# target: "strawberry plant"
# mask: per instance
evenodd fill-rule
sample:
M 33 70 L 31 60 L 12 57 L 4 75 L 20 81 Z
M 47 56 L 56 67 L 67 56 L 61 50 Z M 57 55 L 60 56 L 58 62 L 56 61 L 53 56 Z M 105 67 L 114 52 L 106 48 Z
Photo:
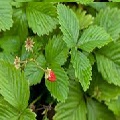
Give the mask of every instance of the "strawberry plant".
M 5 1 L 1 0 L 0 3 L 0 120 L 77 120 L 120 120 L 120 14 L 119 3 L 92 3 L 92 0 L 72 2 L 30 2 L 33 0 L 27 0 L 23 2 L 17 0 L 13 1 L 11 0 Z

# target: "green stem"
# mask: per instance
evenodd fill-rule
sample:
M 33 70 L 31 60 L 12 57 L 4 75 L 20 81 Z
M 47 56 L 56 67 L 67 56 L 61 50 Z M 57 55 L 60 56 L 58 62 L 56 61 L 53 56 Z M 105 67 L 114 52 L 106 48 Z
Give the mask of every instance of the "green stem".
M 40 66 L 36 66 L 39 68 L 45 72 L 47 71 Z
M 39 68 L 45 72 L 47 71 L 39 65 L 38 62 L 34 61 L 34 62 L 37 66 Z
M 31 61 L 34 62 L 37 66 L 39 68 L 45 72 L 46 72 L 46 70 L 40 66 L 38 62 L 37 62 L 33 59 L 27 61 Z
M 26 63 L 28 61 L 20 61 L 20 63 Z
M 29 104 L 31 105 L 35 104 L 41 97 L 43 95 L 38 96 L 32 103 Z

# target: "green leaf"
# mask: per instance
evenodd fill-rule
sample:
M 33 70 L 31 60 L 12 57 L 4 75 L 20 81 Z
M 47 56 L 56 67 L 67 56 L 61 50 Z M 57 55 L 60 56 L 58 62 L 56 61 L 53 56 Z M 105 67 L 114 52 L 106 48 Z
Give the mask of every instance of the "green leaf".
M 85 103 L 83 95 L 79 82 L 72 81 L 71 83 L 70 81 L 70 85 L 68 97 L 65 101 L 64 103 L 58 103 L 56 107 L 55 106 L 56 113 L 54 117 L 53 116 L 53 120 L 87 120 L 86 115 L 87 112 Z
M 44 71 L 39 68 L 39 66 L 43 67 L 44 69 L 46 65 L 46 63 L 44 55 L 40 54 L 38 58 L 36 60 L 37 64 L 34 62 L 30 62 L 26 65 L 25 70 L 25 75 L 26 77 L 29 81 L 30 86 L 33 85 L 34 85 L 41 82 L 41 80 L 44 74 Z
M 11 54 L 3 52 L 1 52 L 0 55 L 0 60 L 8 62 L 12 64 L 14 63 L 14 59 L 15 59 Z
M 20 38 L 23 42 L 25 40 L 28 34 L 28 25 L 25 11 L 24 7 L 22 8 L 23 7 L 15 9 L 14 8 L 13 15 L 13 21 L 14 19 L 13 27 L 9 30 L 11 31 L 8 31 L 10 35 L 12 35 L 10 34 L 17 35 L 15 34 L 19 35 Z
M 2 96 L 0 96 L 0 120 L 9 120 L 7 119 L 14 120 L 18 120 L 19 114 L 19 112 L 12 106 L 7 102 L 4 100 Z
M 19 119 L 20 120 L 36 120 L 36 114 L 31 111 L 30 109 L 26 109 L 21 115 Z
M 11 53 L 17 53 L 19 51 L 20 47 L 20 40 L 18 36 L 3 36 L 0 41 L 0 46 L 3 50 L 4 52 Z
M 53 3 L 58 2 L 73 2 L 75 0 L 44 0 L 44 2 L 55 2 Z
M 17 109 L 19 110 L 23 110 L 27 107 L 28 103 L 29 95 L 29 88 L 27 80 L 24 78 L 24 74 L 20 72 L 21 71 L 14 69 L 16 68 L 8 63 L 1 61 L 0 62 L 0 93 L 5 97 L 3 98 L 7 101 L 13 106 Z
M 93 2 L 88 5 L 98 11 L 102 10 L 100 9 L 105 9 L 107 7 L 108 3 L 106 2 Z M 112 4 L 113 4 L 113 3 L 112 2 Z
M 114 112 L 114 114 L 120 116 L 120 97 L 119 95 L 118 99 L 114 100 L 110 100 L 110 102 L 106 102 L 107 105 L 110 110 Z
M 35 0 L 14 0 L 17 2 L 30 2 Z
M 87 4 L 94 1 L 95 0 L 43 0 L 43 2 L 75 2 L 83 4 Z
M 45 83 L 52 96 L 58 100 L 59 101 L 63 101 L 61 102 L 65 101 L 66 97 L 67 99 L 68 93 L 68 89 L 69 91 L 68 87 L 69 83 L 67 74 L 66 73 L 62 68 L 57 65 L 52 65 L 51 67 L 50 65 L 50 70 L 51 68 L 54 72 L 56 76 L 56 81 L 55 82 L 51 82 L 47 80 L 46 79 Z
M 75 71 L 72 64 L 69 64 L 69 69 L 68 67 L 67 72 L 69 79 L 74 80 L 76 80 L 75 73 Z M 77 79 L 77 81 L 78 81 L 78 80 Z
M 103 28 L 96 26 L 90 26 L 89 28 L 84 31 L 78 42 L 78 46 L 82 49 L 88 52 L 90 52 L 95 48 L 97 47 L 100 48 L 105 45 L 109 43 L 111 40 L 112 42 L 112 40 L 109 34 L 107 34 L 105 30 Z
M 111 35 L 114 40 L 117 40 L 119 38 L 120 30 L 120 10 L 116 8 L 105 8 L 107 9 L 102 9 L 97 15 L 95 19 L 95 24 L 96 24 L 102 27 Z
M 46 59 L 48 63 L 56 63 L 62 65 L 63 65 L 67 58 L 68 49 L 65 43 L 62 39 L 62 36 L 58 36 L 56 37 L 54 36 L 51 41 L 50 39 L 49 42 L 46 47 L 45 49 L 45 53 Z
M 74 12 L 69 8 L 64 5 L 60 4 L 58 4 L 57 9 L 59 22 L 61 26 L 60 28 L 63 33 L 64 36 L 63 39 L 66 43 L 68 47 L 72 47 L 76 45 L 79 34 L 79 25 L 78 20 Z
M 103 79 L 100 73 L 99 74 L 95 68 L 94 66 L 93 69 L 92 80 L 88 91 L 91 96 L 94 97 L 100 101 L 104 100 L 105 101 L 110 101 L 110 99 L 113 99 L 119 96 L 120 94 L 120 87 L 116 86 L 112 84 L 110 84 Z
M 107 2 L 107 6 L 111 8 L 115 8 L 114 7 L 120 8 L 120 3 L 118 2 Z
M 56 12 L 56 8 L 50 3 L 34 2 L 29 2 L 27 8 L 26 7 L 26 12 L 28 20 L 29 27 L 32 28 L 33 32 L 38 34 L 40 36 L 45 34 L 49 34 L 49 32 L 50 32 L 54 29 L 55 29 L 58 22 L 56 16 L 57 16 Z
M 2 0 L 0 2 L 0 32 L 1 30 L 5 31 L 7 28 L 9 31 L 10 27 L 12 27 L 13 20 L 12 19 L 12 7 L 10 3 L 10 1 L 6 1 Z
M 94 2 L 94 0 L 75 0 L 79 3 L 84 4 L 88 4 L 92 2 Z
M 97 52 L 96 55 L 98 69 L 99 73 L 100 71 L 103 77 L 108 83 L 112 83 L 116 85 L 120 86 L 120 75 L 119 77 L 120 73 L 120 43 L 119 41 L 115 43 L 113 43 L 113 42 L 104 47 Z
M 9 120 L 7 119 L 14 120 L 19 120 L 17 119 L 22 120 L 36 120 L 35 117 L 36 117 L 35 113 L 33 113 L 30 109 L 26 109 L 26 110 L 20 112 L 12 106 L 7 102 L 4 100 L 2 96 L 0 96 L 0 120 Z
M 116 2 L 120 2 L 120 0 L 110 0 L 108 1 Z
M 75 70 L 75 76 L 79 79 L 79 83 L 80 82 L 82 86 L 84 91 L 86 91 L 89 87 L 92 74 L 92 70 L 91 72 L 92 68 L 88 58 L 81 52 L 79 51 L 77 51 L 73 49 L 71 53 L 71 61 Z
M 79 9 L 74 10 L 79 21 L 79 25 L 81 30 L 86 28 L 93 23 L 94 17 L 91 16 L 93 15 L 87 14 L 85 13 L 88 11 L 82 11 L 79 7 Z
M 96 61 L 94 55 L 94 54 L 86 52 L 86 54 L 85 54 L 89 60 L 91 64 L 91 65 L 95 65 L 94 64 Z
M 88 120 L 116 120 L 113 113 L 109 110 L 108 110 L 107 106 L 106 106 L 103 104 L 89 98 L 87 100 L 88 117 Z

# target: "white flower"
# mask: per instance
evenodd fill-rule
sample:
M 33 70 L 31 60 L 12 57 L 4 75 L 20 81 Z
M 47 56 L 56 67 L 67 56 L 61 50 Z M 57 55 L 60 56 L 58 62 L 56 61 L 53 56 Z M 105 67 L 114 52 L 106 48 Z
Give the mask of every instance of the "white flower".
M 32 42 L 34 41 L 30 38 L 26 38 L 28 39 L 25 41 L 25 47 L 28 52 L 30 51 L 33 52 L 34 43 L 36 42 Z

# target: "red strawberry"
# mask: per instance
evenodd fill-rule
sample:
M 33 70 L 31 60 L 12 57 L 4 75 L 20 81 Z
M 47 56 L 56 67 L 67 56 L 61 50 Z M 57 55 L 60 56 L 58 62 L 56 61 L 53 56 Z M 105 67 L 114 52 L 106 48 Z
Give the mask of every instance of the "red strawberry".
M 49 81 L 54 82 L 56 79 L 55 73 L 51 70 L 48 78 Z
M 56 81 L 56 77 L 55 73 L 50 69 L 48 67 L 45 73 L 45 78 L 52 82 Z

